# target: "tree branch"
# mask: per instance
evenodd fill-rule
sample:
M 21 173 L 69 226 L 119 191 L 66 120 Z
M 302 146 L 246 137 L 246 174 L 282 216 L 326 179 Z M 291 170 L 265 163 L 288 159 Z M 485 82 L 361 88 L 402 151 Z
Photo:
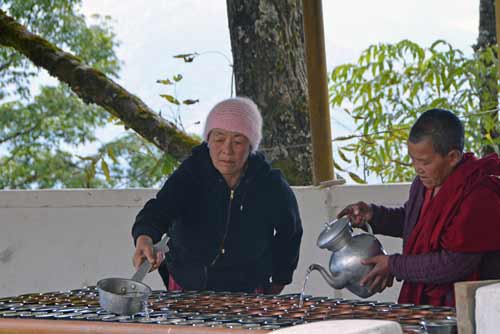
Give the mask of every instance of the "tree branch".
M 32 127 L 28 129 L 23 131 L 19 131 L 8 136 L 3 138 L 0 138 L 0 144 L 2 144 L 15 138 L 29 133 L 33 131 L 39 127 L 41 123 L 38 123 Z
M 1 72 L 10 67 L 13 62 L 13 60 L 11 57 L 8 61 L 2 64 L 0 64 L 0 72 Z
M 138 98 L 107 77 L 101 72 L 86 65 L 78 58 L 53 45 L 44 39 L 28 31 L 4 12 L 0 9 L 0 45 L 13 48 L 27 57 L 37 66 L 46 69 L 51 75 L 68 84 L 75 93 L 86 103 L 94 103 L 102 107 L 110 113 L 118 118 L 124 123 L 126 128 L 130 128 L 175 158 L 180 160 L 189 154 L 192 147 L 196 145 L 198 141 L 177 128 L 174 124 L 162 118 L 154 112 Z
M 352 139 L 357 138 L 365 138 L 370 137 L 376 135 L 388 133 L 393 133 L 397 131 L 406 130 L 410 128 L 411 127 L 403 127 L 399 128 L 393 128 L 393 129 L 374 132 L 367 134 L 363 134 L 355 135 L 357 134 L 336 137 L 332 139 L 332 142 L 337 141 L 343 141 Z

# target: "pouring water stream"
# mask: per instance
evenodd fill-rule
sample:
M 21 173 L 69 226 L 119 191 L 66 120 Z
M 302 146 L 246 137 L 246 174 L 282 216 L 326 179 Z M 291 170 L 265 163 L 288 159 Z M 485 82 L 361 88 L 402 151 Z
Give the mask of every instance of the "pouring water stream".
M 312 270 L 309 267 L 308 270 L 307 270 L 303 286 L 301 292 L 298 306 L 299 308 L 303 307 L 305 293 L 306 285 L 307 287 L 307 282 L 310 276 Z

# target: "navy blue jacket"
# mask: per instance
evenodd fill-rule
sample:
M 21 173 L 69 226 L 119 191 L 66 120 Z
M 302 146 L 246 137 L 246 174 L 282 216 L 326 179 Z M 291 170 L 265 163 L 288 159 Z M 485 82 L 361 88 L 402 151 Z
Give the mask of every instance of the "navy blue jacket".
M 256 288 L 268 286 L 271 276 L 274 283 L 286 285 L 290 283 L 298 261 L 302 229 L 296 198 L 279 170 L 272 169 L 262 154 L 256 153 L 249 156 L 246 170 L 237 187 L 232 191 L 227 185 L 221 174 L 216 170 L 211 161 L 206 143 L 194 148 L 191 156 L 184 161 L 168 179 L 155 198 L 148 201 L 137 216 L 132 232 L 134 239 L 141 235 L 149 235 L 156 243 L 165 232 L 170 237 L 169 244 L 170 251 L 166 255 L 166 260 L 160 269 L 160 273 L 166 283 L 168 272 L 183 289 L 193 290 L 252 291 Z

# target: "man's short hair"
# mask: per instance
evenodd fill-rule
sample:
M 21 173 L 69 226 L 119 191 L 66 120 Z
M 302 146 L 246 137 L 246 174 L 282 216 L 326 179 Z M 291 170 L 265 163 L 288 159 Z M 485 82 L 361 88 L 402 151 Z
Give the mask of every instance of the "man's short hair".
M 409 136 L 409 141 L 413 143 L 417 143 L 428 138 L 431 139 L 433 145 L 434 151 L 443 156 L 455 149 L 462 153 L 464 148 L 464 128 L 462 123 L 456 115 L 450 111 L 442 109 L 432 109 L 423 113 L 412 127 Z

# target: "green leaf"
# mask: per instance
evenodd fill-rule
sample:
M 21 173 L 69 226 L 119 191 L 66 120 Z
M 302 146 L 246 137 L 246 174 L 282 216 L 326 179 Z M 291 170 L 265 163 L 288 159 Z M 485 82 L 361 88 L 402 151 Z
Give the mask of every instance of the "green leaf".
M 184 54 L 178 54 L 173 56 L 173 58 L 184 58 L 189 57 L 195 55 L 195 53 L 188 53 Z
M 109 168 L 105 160 L 103 159 L 101 159 L 101 167 L 105 176 L 107 182 L 110 183 L 111 181 L 111 177 L 110 173 Z
M 155 82 L 165 85 L 172 85 L 173 83 L 170 79 L 166 79 L 164 80 L 158 80 Z
M 186 105 L 190 105 L 195 104 L 199 102 L 199 99 L 194 100 L 190 99 L 186 99 L 185 101 L 184 99 L 182 103 Z
M 354 134 L 355 135 L 343 136 L 336 137 L 331 141 L 343 141 L 352 139 L 358 137 L 358 136 Z
M 348 172 L 349 175 L 353 180 L 354 181 L 359 184 L 366 184 L 366 181 L 364 180 L 360 177 L 354 173 L 352 172 Z
M 341 166 L 340 168 L 340 164 L 339 166 L 334 160 L 333 162 L 334 168 L 337 170 L 341 171 L 345 171 Z
M 184 54 L 174 55 L 173 58 L 179 58 L 184 60 L 184 62 L 189 63 L 193 62 L 194 58 L 200 54 L 197 53 L 186 53 L 188 54 Z
M 87 182 L 90 184 L 94 178 L 96 173 L 96 163 L 94 160 L 88 167 L 88 177 Z
M 96 160 L 96 158 L 94 157 L 88 157 L 88 156 L 86 157 L 78 155 L 74 155 L 81 160 L 95 162 Z
M 337 151 L 339 155 L 342 160 L 348 163 L 350 163 L 353 161 L 349 159 L 345 156 L 345 155 L 341 149 L 340 149 Z
M 180 102 L 174 97 L 170 95 L 166 94 L 160 94 L 160 96 L 167 100 L 169 102 L 176 105 L 180 105 Z
M 494 143 L 492 137 L 490 133 L 489 132 L 485 134 L 485 137 L 488 142 L 492 144 Z
M 117 159 L 111 146 L 108 146 L 107 149 L 107 153 L 110 158 L 113 162 L 113 163 L 117 164 L 119 163 Z

